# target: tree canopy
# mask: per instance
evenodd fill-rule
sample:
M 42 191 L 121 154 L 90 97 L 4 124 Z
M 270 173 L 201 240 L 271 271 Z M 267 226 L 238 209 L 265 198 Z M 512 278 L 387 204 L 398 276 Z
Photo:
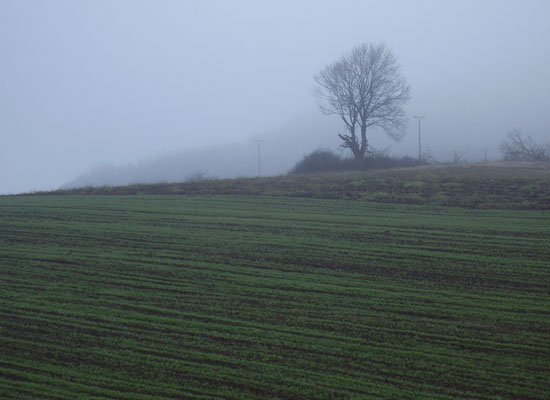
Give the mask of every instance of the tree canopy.
M 362 159 L 369 150 L 367 135 L 367 128 L 378 128 L 394 140 L 398 140 L 403 136 L 404 116 L 403 107 L 410 98 L 410 89 L 400 71 L 400 67 L 392 52 L 383 44 L 371 44 L 365 43 L 355 47 L 348 53 L 344 55 L 338 60 L 322 69 L 314 78 L 316 84 L 314 93 L 317 98 L 322 112 L 328 115 L 338 115 L 344 123 L 347 129 L 347 133 L 338 135 L 343 140 L 342 147 L 351 149 L 356 159 Z

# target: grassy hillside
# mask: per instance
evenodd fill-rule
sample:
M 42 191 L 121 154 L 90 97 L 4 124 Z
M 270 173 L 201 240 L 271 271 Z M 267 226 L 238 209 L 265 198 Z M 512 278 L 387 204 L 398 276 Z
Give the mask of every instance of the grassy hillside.
M 74 399 L 283 398 L 547 399 L 550 393 L 550 211 L 478 210 L 344 200 L 235 196 L 106 196 L 50 195 L 0 198 L 0 398 Z M 210 182 L 193 185 L 171 185 L 163 188 L 208 190 Z M 286 177 L 297 180 L 328 188 L 318 177 Z M 343 195 L 334 188 L 324 190 L 318 196 Z
M 544 164 L 499 164 L 425 167 L 312 175 L 291 175 L 274 177 L 213 180 L 195 182 L 145 185 L 134 185 L 119 187 L 91 187 L 57 192 L 57 194 L 136 194 L 249 195 L 280 196 L 333 199 L 356 199 L 387 203 L 416 204 L 425 204 L 487 209 L 550 209 L 550 165 Z

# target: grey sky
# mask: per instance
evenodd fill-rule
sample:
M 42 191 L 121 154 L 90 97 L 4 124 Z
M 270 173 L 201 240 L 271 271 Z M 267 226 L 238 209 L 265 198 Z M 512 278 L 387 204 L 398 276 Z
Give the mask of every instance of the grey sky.
M 272 130 L 300 114 L 322 119 L 312 95 L 313 75 L 359 42 L 383 42 L 393 50 L 412 89 L 408 114 L 424 113 L 424 143 L 436 152 L 457 150 L 481 153 L 485 146 L 495 153 L 508 130 L 518 127 L 542 142 L 550 140 L 550 0 L 496 1 L 318 1 L 238 1 L 36 0 L 0 0 L 0 194 L 57 187 L 101 162 L 126 163 L 172 151 L 241 140 Z M 377 137 L 379 145 L 391 145 L 393 152 L 415 154 L 416 124 L 411 120 L 407 137 L 396 145 Z

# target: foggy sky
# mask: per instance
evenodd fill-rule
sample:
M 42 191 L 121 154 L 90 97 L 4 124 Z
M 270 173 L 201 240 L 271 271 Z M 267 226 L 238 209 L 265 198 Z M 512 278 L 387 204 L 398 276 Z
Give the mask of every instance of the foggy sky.
M 491 155 L 498 158 L 498 149 L 508 130 L 519 128 L 541 142 L 550 142 L 550 2 L 545 0 L 375 1 L 329 1 L 309 0 L 299 1 L 211 0 L 199 1 L 79 0 L 0 0 L 0 194 L 54 188 L 103 163 L 125 164 L 172 152 L 231 142 L 247 141 L 275 130 L 297 116 L 327 120 L 318 110 L 312 92 L 314 74 L 361 42 L 384 42 L 396 55 L 411 89 L 411 100 L 405 109 L 409 115 L 423 114 L 423 144 L 441 156 L 456 150 L 473 159 L 487 147 Z M 417 154 L 417 124 L 411 120 L 406 138 L 395 144 L 374 133 L 373 144 L 390 148 L 394 154 Z M 323 138 L 309 140 L 305 153 L 323 145 Z

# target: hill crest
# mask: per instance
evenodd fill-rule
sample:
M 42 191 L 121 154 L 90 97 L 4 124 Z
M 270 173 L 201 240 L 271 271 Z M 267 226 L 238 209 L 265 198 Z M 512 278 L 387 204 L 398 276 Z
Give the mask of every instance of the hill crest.
M 77 195 L 228 195 L 271 196 L 358 200 L 388 203 L 424 204 L 473 208 L 518 209 L 550 209 L 550 165 L 543 163 L 491 163 L 481 164 L 449 165 L 366 171 L 367 172 L 346 172 L 304 175 L 286 175 L 267 177 L 222 179 L 208 179 L 189 182 L 173 183 L 140 184 L 121 186 L 88 187 L 48 192 L 39 192 L 34 194 Z

